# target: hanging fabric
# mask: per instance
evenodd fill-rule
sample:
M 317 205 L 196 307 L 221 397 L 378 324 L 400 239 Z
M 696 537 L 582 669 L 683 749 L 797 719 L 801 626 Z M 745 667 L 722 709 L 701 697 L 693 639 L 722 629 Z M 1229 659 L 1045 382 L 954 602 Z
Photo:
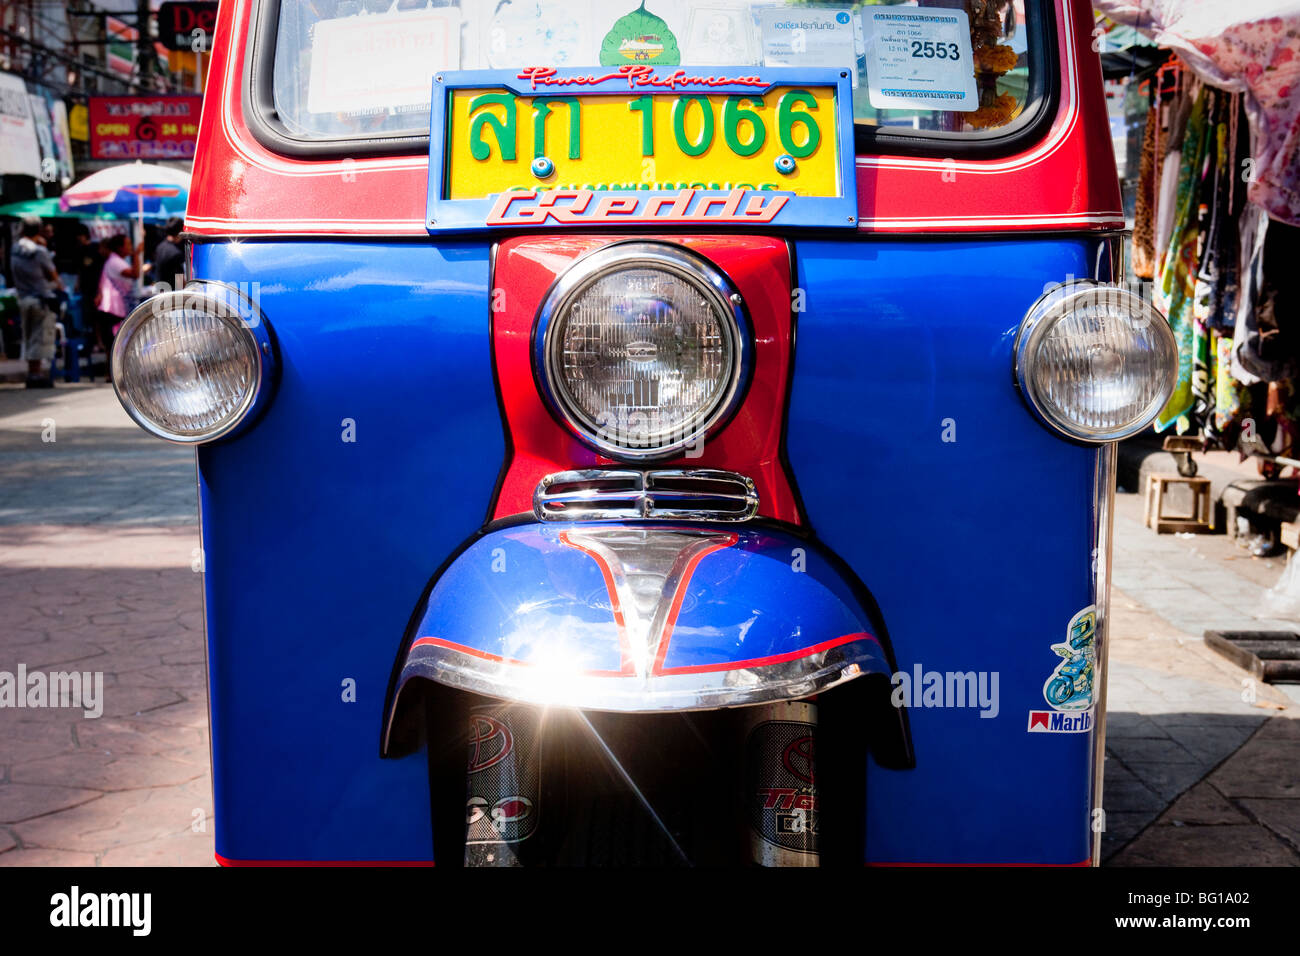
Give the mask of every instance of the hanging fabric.
M 1134 27 L 1163 47 L 1170 48 L 1199 76 L 1223 90 L 1244 94 L 1252 137 L 1251 162 L 1247 168 L 1249 199 L 1279 221 L 1300 226 L 1300 56 L 1295 52 L 1300 40 L 1300 5 L 1266 0 L 1093 0 L 1093 7 L 1117 23 Z
M 1159 103 L 1153 103 L 1147 114 L 1140 157 L 1135 212 L 1135 222 L 1131 251 L 1133 272 L 1139 279 L 1154 279 L 1156 262 L 1155 242 L 1156 172 L 1157 159 L 1156 153 L 1160 119 Z
M 1177 179 L 1170 244 L 1163 255 L 1156 290 L 1157 303 L 1167 315 L 1174 332 L 1179 352 L 1178 380 L 1173 394 L 1155 421 L 1157 431 L 1164 431 L 1192 407 L 1195 349 L 1193 323 L 1193 312 L 1198 243 L 1199 186 L 1206 167 L 1209 127 L 1207 121 L 1208 94 L 1203 89 L 1195 100 L 1188 118 Z

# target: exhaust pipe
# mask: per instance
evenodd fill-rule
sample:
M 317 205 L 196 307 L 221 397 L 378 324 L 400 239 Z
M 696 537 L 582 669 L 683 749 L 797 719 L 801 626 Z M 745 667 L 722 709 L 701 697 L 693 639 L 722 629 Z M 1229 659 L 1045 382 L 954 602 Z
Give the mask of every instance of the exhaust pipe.
M 817 731 L 817 705 L 806 700 L 762 705 L 744 709 L 744 800 L 747 808 L 749 861 L 760 866 L 819 866 L 820 859 L 818 847 L 819 813 L 815 766 Z
M 469 715 L 465 856 L 465 867 L 510 867 L 522 865 L 523 844 L 537 833 L 540 823 L 541 797 L 541 713 L 538 709 L 492 705 L 473 707 Z

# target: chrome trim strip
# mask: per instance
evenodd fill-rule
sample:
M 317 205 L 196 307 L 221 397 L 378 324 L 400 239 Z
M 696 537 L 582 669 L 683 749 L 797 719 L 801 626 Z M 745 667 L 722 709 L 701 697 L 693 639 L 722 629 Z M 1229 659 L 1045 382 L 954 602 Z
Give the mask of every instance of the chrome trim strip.
M 1096 609 L 1096 676 L 1095 722 L 1093 736 L 1092 812 L 1089 819 L 1092 825 L 1097 810 L 1102 808 L 1101 822 L 1105 822 L 1103 797 L 1108 671 L 1110 589 L 1113 521 L 1117 468 L 1117 445 L 1112 442 L 1099 448 L 1096 468 L 1094 513 L 1096 549 L 1094 553 L 1094 602 Z M 1093 825 L 1092 835 L 1091 860 L 1093 866 L 1100 866 L 1101 836 L 1103 831 Z
M 670 520 L 730 523 L 748 521 L 757 514 L 760 501 L 753 481 L 744 475 L 716 469 L 669 469 L 649 471 L 614 469 L 586 469 L 550 474 L 541 479 L 534 493 L 533 510 L 538 521 L 603 520 Z M 566 513 L 565 507 L 579 506 Z
M 634 241 L 614 242 L 578 260 L 561 275 L 548 294 L 537 317 L 533 342 L 533 368 L 543 395 L 560 420 L 585 444 L 610 457 L 634 461 L 650 461 L 676 457 L 725 423 L 738 407 L 749 377 L 752 349 L 750 328 L 741 297 L 724 274 L 704 258 L 670 243 Z M 557 322 L 553 321 L 576 295 L 609 273 L 640 267 L 657 268 L 677 275 L 710 297 L 723 320 L 718 325 L 728 339 L 732 372 L 727 387 L 712 405 L 693 415 L 670 444 L 649 448 L 630 447 L 602 438 L 595 424 L 585 420 L 565 394 L 562 377 L 555 365 Z
M 880 649 L 875 640 L 865 637 L 791 660 L 725 670 L 655 675 L 598 676 L 581 674 L 557 674 L 538 681 L 536 668 L 507 662 L 491 661 L 447 647 L 423 645 L 412 649 L 404 668 L 397 696 L 413 678 L 421 678 L 480 695 L 527 704 L 630 713 L 707 710 L 805 698 L 864 675 L 880 672 Z M 391 714 L 385 732 L 385 747 L 391 730 Z

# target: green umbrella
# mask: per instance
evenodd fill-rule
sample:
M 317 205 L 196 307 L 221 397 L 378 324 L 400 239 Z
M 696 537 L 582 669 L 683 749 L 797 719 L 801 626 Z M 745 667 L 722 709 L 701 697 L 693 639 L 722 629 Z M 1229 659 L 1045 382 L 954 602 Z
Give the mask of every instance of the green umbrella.
M 36 215 L 42 218 L 52 218 L 56 217 L 81 219 L 96 218 L 116 219 L 116 215 L 101 212 L 99 206 L 89 206 L 79 207 L 74 211 L 64 211 L 60 209 L 58 197 L 26 200 L 0 206 L 0 216 L 19 217 L 26 215 Z

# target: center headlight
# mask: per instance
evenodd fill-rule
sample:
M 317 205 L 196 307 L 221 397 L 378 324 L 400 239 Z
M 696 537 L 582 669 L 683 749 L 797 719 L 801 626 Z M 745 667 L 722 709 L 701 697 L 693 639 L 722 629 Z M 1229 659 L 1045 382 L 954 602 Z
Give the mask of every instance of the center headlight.
M 610 245 L 580 260 L 559 279 L 542 308 L 535 337 L 535 362 L 545 393 L 561 418 L 584 441 L 608 456 L 635 459 L 671 457 L 699 440 L 729 417 L 739 396 L 749 349 L 748 333 L 740 298 L 723 275 L 709 263 L 679 247 L 661 243 L 639 242 Z

